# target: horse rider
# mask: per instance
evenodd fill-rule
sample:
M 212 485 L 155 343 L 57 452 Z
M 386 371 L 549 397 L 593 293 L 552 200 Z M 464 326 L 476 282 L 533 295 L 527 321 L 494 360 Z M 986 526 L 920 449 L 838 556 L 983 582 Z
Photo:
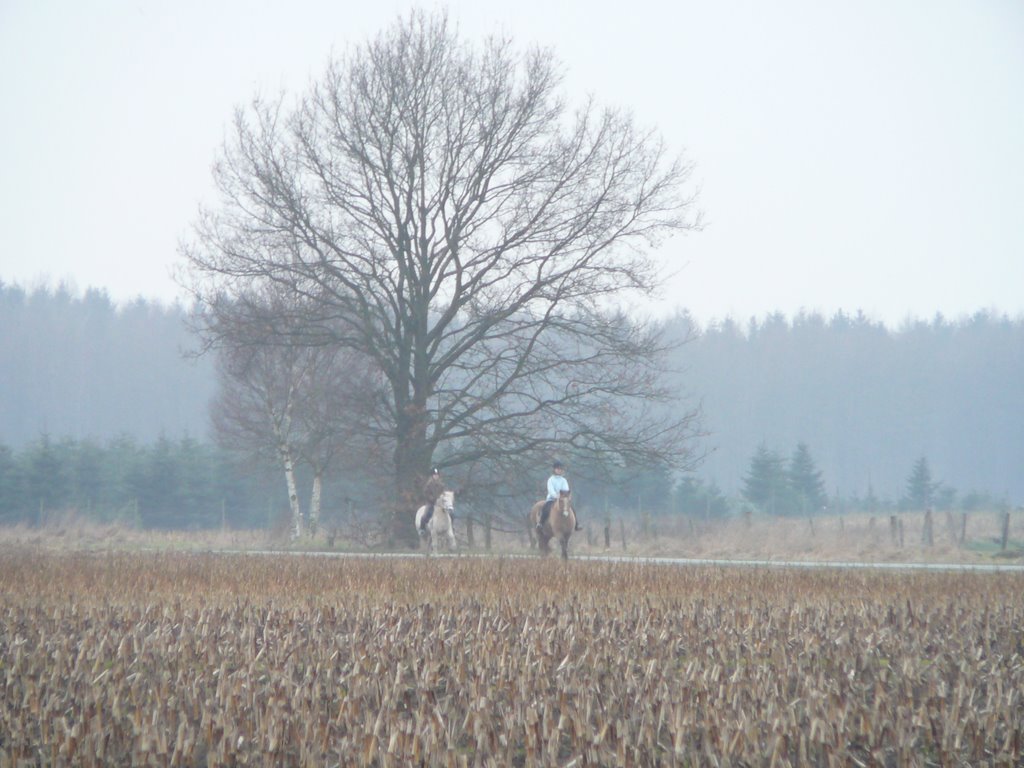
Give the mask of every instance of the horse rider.
M 565 476 L 565 467 L 561 461 L 555 460 L 552 465 L 552 473 L 547 482 L 547 498 L 536 525 L 537 532 L 541 532 L 545 523 L 549 517 L 552 506 L 562 493 L 569 494 L 571 489 Z M 575 531 L 582 530 L 577 513 Z
M 420 525 L 420 534 L 426 534 L 427 530 L 427 525 L 432 517 L 437 500 L 446 489 L 438 468 L 434 467 L 423 488 L 423 500 L 427 508 Z

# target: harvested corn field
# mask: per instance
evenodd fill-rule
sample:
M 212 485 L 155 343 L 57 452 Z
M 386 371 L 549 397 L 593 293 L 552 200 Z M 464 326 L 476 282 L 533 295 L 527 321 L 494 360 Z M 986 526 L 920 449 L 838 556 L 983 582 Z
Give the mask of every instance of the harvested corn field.
M 181 554 L 16 554 L 0 553 L 0 765 L 217 764 L 284 765 L 987 765 L 1020 764 L 1024 747 L 1024 576 L 1014 574 L 866 572 L 697 568 L 522 560 L 362 560 Z

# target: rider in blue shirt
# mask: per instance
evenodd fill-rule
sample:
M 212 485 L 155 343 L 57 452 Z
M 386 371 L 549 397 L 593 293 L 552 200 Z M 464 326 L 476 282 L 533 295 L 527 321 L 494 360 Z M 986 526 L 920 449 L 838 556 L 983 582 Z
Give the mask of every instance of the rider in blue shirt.
M 536 526 L 539 532 L 549 516 L 552 505 L 559 497 L 561 492 L 570 492 L 570 488 L 567 480 L 564 475 L 565 468 L 562 462 L 555 460 L 552 466 L 552 474 L 548 479 L 546 501 Z M 577 513 L 577 518 L 575 530 L 582 530 Z

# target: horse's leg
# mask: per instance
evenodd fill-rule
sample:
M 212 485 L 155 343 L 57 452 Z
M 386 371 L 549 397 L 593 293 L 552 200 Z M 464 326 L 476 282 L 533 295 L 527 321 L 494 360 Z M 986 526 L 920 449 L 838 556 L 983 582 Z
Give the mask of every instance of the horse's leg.
M 543 556 L 547 556 L 550 552 L 550 537 L 543 533 L 539 533 L 538 536 L 539 549 Z
M 449 544 L 449 549 L 453 551 L 457 549 L 457 544 L 456 537 L 454 533 L 454 528 L 453 523 L 449 522 L 448 532 Z
M 569 535 L 563 534 L 560 538 L 561 551 L 561 555 L 563 560 L 567 560 L 568 556 L 567 545 L 568 545 Z

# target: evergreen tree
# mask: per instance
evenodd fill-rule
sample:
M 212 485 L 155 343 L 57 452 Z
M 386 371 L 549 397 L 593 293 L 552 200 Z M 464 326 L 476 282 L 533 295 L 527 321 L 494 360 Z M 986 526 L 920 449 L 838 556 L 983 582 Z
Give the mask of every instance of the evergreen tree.
M 775 514 L 786 509 L 789 492 L 788 484 L 783 460 L 778 453 L 769 449 L 762 443 L 758 448 L 752 459 L 748 473 L 744 479 L 743 497 L 770 514 Z
M 14 524 L 22 520 L 24 511 L 22 480 L 22 473 L 17 461 L 10 448 L 5 445 L 0 445 L 0 524 Z
M 110 441 L 107 447 L 105 460 L 107 480 L 104 497 L 111 518 L 137 525 L 142 524 L 137 515 L 139 494 L 143 484 L 145 452 L 132 437 L 122 435 Z
M 806 443 L 800 442 L 791 458 L 788 473 L 788 481 L 795 498 L 801 514 L 815 513 L 822 510 L 826 506 L 827 498 L 821 471 L 817 468 Z
M 72 459 L 70 468 L 73 497 L 77 508 L 82 511 L 90 511 L 102 504 L 105 487 L 109 484 L 105 475 L 105 451 L 94 442 L 87 440 L 76 443 L 72 448 Z
M 181 469 L 176 460 L 172 443 L 165 435 L 161 435 L 153 447 L 145 451 L 145 457 L 140 467 L 136 479 L 137 494 L 140 522 L 145 528 L 174 528 L 174 511 L 178 505 L 177 494 Z
M 25 491 L 25 500 L 29 507 L 30 519 L 42 519 L 46 512 L 65 509 L 68 503 L 69 487 L 67 469 L 61 455 L 67 452 L 59 449 L 51 440 L 48 434 L 44 433 L 36 445 L 31 448 L 26 456 Z
M 706 485 L 701 479 L 690 476 L 686 476 L 675 486 L 673 507 L 676 512 L 690 517 L 717 519 L 727 517 L 729 513 L 729 501 L 714 482 Z
M 933 481 L 931 471 L 926 457 L 921 457 L 915 463 L 907 482 L 907 490 L 903 505 L 910 509 L 925 509 L 932 505 L 939 483 Z
M 218 467 L 214 452 L 211 448 L 189 438 L 183 438 L 177 446 L 177 463 L 179 467 L 179 485 L 177 492 L 179 506 L 174 512 L 174 518 L 168 523 L 174 527 L 193 528 L 214 527 L 220 523 L 221 504 L 222 500 L 217 491 L 215 473 Z

